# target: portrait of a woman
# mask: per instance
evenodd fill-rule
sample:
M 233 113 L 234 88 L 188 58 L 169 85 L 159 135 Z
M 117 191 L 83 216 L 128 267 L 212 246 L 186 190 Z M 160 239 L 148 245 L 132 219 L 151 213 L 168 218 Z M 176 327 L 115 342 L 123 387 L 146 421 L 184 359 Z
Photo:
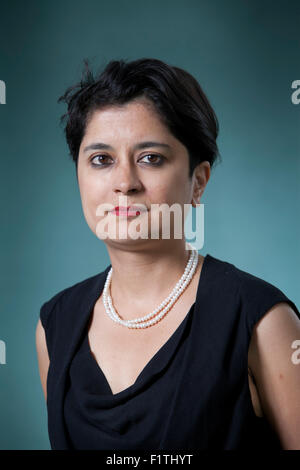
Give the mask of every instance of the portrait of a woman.
M 63 118 L 67 142 L 74 161 L 84 216 L 91 231 L 105 244 L 111 262 L 105 270 L 60 291 L 42 305 L 36 331 L 36 344 L 41 382 L 47 405 L 49 437 L 52 449 L 139 450 L 274 449 L 300 449 L 300 365 L 292 359 L 294 341 L 300 340 L 300 313 L 295 304 L 277 287 L 212 254 L 202 255 L 182 237 L 174 237 L 175 217 L 171 221 L 170 237 L 162 237 L 163 223 L 160 216 L 157 229 L 151 232 L 151 215 L 157 213 L 159 204 L 170 209 L 171 205 L 198 207 L 218 156 L 218 119 L 201 86 L 189 72 L 154 58 L 144 58 L 133 61 L 110 61 L 96 77 L 87 66 L 80 83 L 70 87 L 59 100 L 68 106 Z M 103 221 L 118 228 L 118 235 L 103 237 Z M 138 221 L 142 237 L 132 237 L 128 230 L 129 222 Z

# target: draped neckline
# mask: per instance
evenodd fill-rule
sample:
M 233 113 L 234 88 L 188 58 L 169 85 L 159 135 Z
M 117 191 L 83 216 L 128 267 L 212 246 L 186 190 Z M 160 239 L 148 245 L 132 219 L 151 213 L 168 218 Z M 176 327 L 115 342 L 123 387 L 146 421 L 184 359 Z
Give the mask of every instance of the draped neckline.
M 102 369 L 98 363 L 91 350 L 88 336 L 88 332 L 90 320 L 95 305 L 103 290 L 106 278 L 110 267 L 105 270 L 105 276 L 102 276 L 98 288 L 97 298 L 94 298 L 90 310 L 90 314 L 84 330 L 84 335 L 82 345 L 80 352 L 82 359 L 88 359 L 90 367 L 94 369 L 94 375 L 99 382 L 99 386 L 103 392 L 103 398 L 121 400 L 131 394 L 135 394 L 139 388 L 143 386 L 156 374 L 158 374 L 165 368 L 172 357 L 180 340 L 186 329 L 191 322 L 194 310 L 199 311 L 198 307 L 201 302 L 201 293 L 205 291 L 205 282 L 210 256 L 207 254 L 204 258 L 198 283 L 195 301 L 183 319 L 175 330 L 171 335 L 148 361 L 138 375 L 134 383 L 117 393 L 113 393 L 109 382 Z

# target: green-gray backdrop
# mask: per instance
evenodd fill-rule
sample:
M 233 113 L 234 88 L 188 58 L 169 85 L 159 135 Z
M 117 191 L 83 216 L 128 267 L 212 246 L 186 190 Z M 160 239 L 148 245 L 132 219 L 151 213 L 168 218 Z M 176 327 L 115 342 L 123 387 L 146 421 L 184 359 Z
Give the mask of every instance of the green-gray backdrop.
M 49 449 L 46 409 L 39 380 L 35 346 L 35 330 L 41 304 L 60 290 L 103 270 L 110 262 L 105 246 L 91 232 L 84 219 L 74 170 L 59 122 L 65 106 L 57 104 L 57 98 L 80 77 L 83 58 L 90 58 L 96 69 L 111 59 L 153 57 L 187 69 L 199 80 L 214 107 L 220 122 L 219 144 L 222 161 L 213 171 L 205 193 L 205 243 L 201 253 L 208 253 L 279 286 L 299 307 L 300 227 L 299 223 L 300 181 L 300 105 L 291 103 L 292 82 L 300 78 L 299 54 L 300 38 L 300 5 L 298 1 L 238 0 L 162 0 L 142 1 L 73 0 L 5 1 L 0 2 L 0 79 L 6 83 L 6 104 L 0 104 L 1 206 L 1 300 L 0 339 L 6 344 L 6 364 L 0 364 L 0 449 Z

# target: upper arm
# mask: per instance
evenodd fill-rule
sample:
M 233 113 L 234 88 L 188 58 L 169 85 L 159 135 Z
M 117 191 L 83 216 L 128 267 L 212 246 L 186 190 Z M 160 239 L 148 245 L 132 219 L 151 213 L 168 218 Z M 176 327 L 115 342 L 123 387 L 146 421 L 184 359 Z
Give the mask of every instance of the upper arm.
M 272 307 L 254 327 L 249 349 L 249 365 L 255 379 L 257 389 L 263 411 L 279 438 L 283 449 L 288 450 L 300 450 L 300 362 L 292 359 L 293 352 L 295 355 L 295 340 L 300 340 L 300 320 L 290 306 L 286 302 L 281 302 Z
M 49 366 L 50 363 L 46 341 L 45 332 L 40 319 L 39 319 L 37 324 L 36 331 L 36 345 L 38 361 L 39 370 L 41 382 L 45 398 L 47 401 L 47 378 Z

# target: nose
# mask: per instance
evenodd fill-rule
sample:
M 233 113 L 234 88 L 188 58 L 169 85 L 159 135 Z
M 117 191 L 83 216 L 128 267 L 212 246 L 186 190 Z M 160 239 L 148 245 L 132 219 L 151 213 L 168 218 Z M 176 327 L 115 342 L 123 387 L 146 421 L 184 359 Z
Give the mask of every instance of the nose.
M 113 173 L 113 188 L 116 193 L 120 193 L 125 194 L 134 193 L 140 191 L 142 188 L 142 184 L 139 178 L 135 168 L 133 167 L 129 161 L 120 163 Z

